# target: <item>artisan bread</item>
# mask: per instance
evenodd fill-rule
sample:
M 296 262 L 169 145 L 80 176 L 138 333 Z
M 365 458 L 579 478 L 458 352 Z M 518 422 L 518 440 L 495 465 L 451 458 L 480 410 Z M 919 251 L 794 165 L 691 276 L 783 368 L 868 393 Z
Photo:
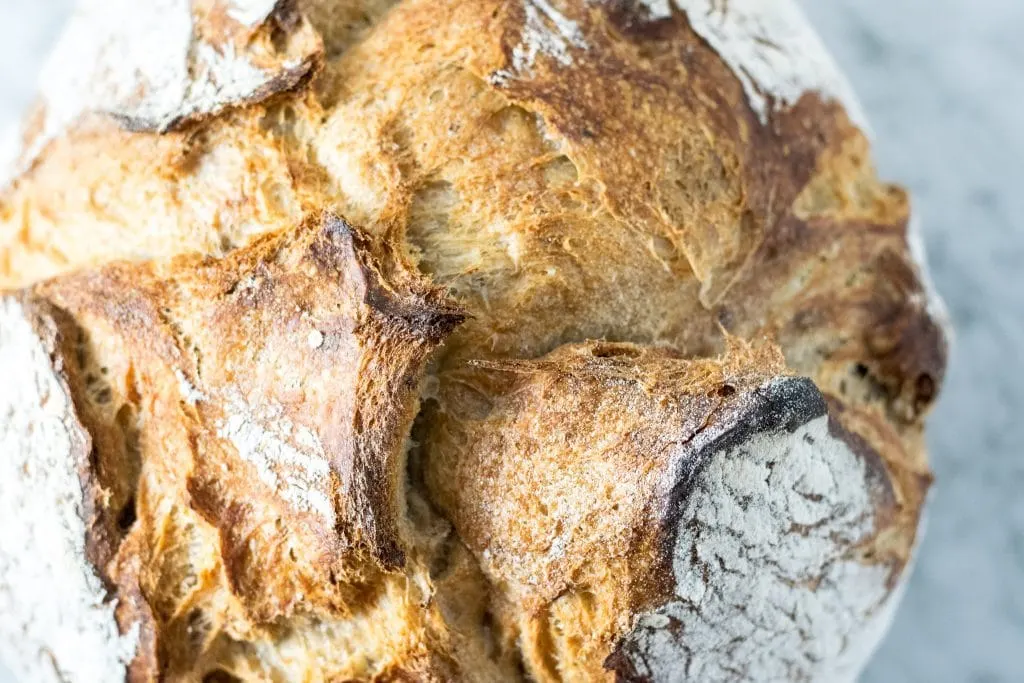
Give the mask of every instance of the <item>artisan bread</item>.
M 884 634 L 910 570 L 931 478 L 924 450 L 924 420 L 941 387 L 948 351 L 944 311 L 928 284 L 906 192 L 877 178 L 870 157 L 870 130 L 847 84 L 793 3 L 752 0 L 196 0 L 86 0 L 71 21 L 42 77 L 39 100 L 14 139 L 0 198 L 0 501 L 0 657 L 25 681 L 853 681 Z

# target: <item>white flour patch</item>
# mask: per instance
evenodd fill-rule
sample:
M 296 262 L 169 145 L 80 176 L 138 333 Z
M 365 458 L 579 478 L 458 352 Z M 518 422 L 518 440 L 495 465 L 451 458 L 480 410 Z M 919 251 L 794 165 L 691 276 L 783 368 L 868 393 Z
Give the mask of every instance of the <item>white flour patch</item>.
M 504 69 L 491 74 L 490 81 L 498 85 L 516 77 L 530 75 L 539 56 L 544 55 L 553 59 L 562 66 L 568 66 L 573 63 L 572 48 L 587 49 L 588 46 L 577 24 L 560 13 L 546 0 L 523 0 L 524 5 L 525 19 L 520 41 L 512 50 L 512 64 L 510 69 Z
M 317 435 L 304 426 L 296 426 L 283 413 L 283 407 L 276 405 L 254 409 L 238 396 L 229 401 L 226 410 L 228 417 L 219 427 L 217 435 L 232 442 L 240 456 L 256 468 L 260 480 L 298 511 L 317 513 L 333 527 L 336 522 L 336 515 L 331 498 L 331 472 L 328 458 Z
M 206 396 L 194 386 L 180 369 L 175 369 L 175 375 L 179 384 L 179 391 L 183 399 L 190 405 L 195 405 L 200 401 L 206 400 Z
M 48 144 L 86 112 L 108 113 L 146 129 L 163 130 L 184 117 L 217 112 L 230 104 L 250 98 L 282 71 L 299 63 L 275 63 L 272 68 L 258 68 L 247 56 L 236 54 L 230 45 L 214 46 L 195 38 L 190 0 L 81 0 L 40 74 L 40 95 L 45 111 L 42 129 L 22 152 L 12 175 L 25 171 Z M 233 4 L 239 21 L 251 27 L 265 20 L 275 3 L 250 1 Z M 6 185 L 11 176 L 1 177 Z
M 778 681 L 787 680 L 854 681 L 887 628 L 897 598 L 887 589 L 888 568 L 864 565 L 846 557 L 847 551 L 874 533 L 874 510 L 865 462 L 828 430 L 828 417 L 820 416 L 790 433 L 784 430 L 754 435 L 743 443 L 711 455 L 706 467 L 698 475 L 680 519 L 673 564 L 678 599 L 638 618 L 623 650 L 638 672 L 656 681 Z
M 200 42 L 195 44 L 193 51 L 195 67 L 204 77 L 190 79 L 182 106 L 187 114 L 217 110 L 227 103 L 241 101 L 251 96 L 269 81 L 272 74 L 254 65 L 242 55 L 238 55 L 232 45 L 215 46 Z M 280 66 L 285 70 L 298 66 L 298 61 L 284 61 Z
M 672 12 L 670 2 L 670 0 L 640 0 L 640 4 L 647 9 L 650 19 L 655 21 L 664 19 L 670 17 Z
M 323 333 L 316 329 L 312 329 L 307 336 L 307 346 L 312 349 L 318 349 L 324 344 L 324 337 Z
M 805 92 L 818 92 L 825 100 L 835 100 L 842 104 L 850 118 L 865 134 L 870 135 L 870 126 L 850 84 L 829 54 L 795 0 L 675 0 L 677 6 L 686 13 L 691 26 L 720 56 L 732 69 L 741 82 L 750 105 L 762 123 L 767 123 L 772 110 L 793 106 Z
M 49 356 L 18 303 L 6 297 L 0 300 L 0 520 L 0 656 L 18 680 L 51 683 L 124 680 L 127 663 L 135 656 L 137 632 L 120 635 L 114 616 L 115 602 L 107 601 L 105 588 L 86 558 L 83 495 L 74 457 L 85 457 L 87 437 L 75 416 L 66 390 L 52 368 Z
M 228 15 L 237 22 L 250 27 L 259 25 L 268 17 L 280 0 L 228 0 Z
M 672 0 L 637 0 L 637 4 L 643 7 L 646 11 L 647 15 L 645 18 L 649 21 L 656 21 L 665 19 L 670 17 L 672 13 L 671 4 Z M 590 4 L 609 3 L 610 0 L 588 0 Z

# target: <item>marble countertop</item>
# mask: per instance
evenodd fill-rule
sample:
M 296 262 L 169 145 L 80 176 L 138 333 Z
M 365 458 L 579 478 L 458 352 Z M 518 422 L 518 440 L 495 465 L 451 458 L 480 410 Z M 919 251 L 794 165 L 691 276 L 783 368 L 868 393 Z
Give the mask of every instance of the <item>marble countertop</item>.
M 1018 450 L 1024 442 L 1024 203 L 1024 41 L 1024 2 L 1013 0 L 804 0 L 806 9 L 859 92 L 874 126 L 876 155 L 882 175 L 911 187 L 921 216 L 935 279 L 949 306 L 958 334 L 942 398 L 931 420 L 929 439 L 936 479 L 927 532 L 914 575 L 892 631 L 862 680 L 870 682 L 1007 682 L 1024 680 L 1024 460 Z M 38 66 L 71 4 L 70 0 L 0 0 L 0 126 L 15 118 L 29 100 Z
M 876 154 L 882 174 L 910 186 L 922 218 L 933 275 L 951 311 L 957 333 L 951 365 L 940 402 L 930 421 L 929 441 L 936 478 L 927 531 L 914 576 L 892 631 L 863 680 L 870 681 L 973 682 L 1024 681 L 1024 394 L 1024 125 L 1020 124 L 1024 103 L 1024 3 L 1013 0 L 836 0 L 805 3 L 806 9 L 859 92 L 877 133 Z

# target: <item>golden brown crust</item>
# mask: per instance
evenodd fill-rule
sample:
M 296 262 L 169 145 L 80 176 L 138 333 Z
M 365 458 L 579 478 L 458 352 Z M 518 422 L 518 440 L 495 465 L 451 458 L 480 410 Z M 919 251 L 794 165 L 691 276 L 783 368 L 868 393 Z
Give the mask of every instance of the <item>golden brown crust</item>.
M 447 375 L 438 398 L 442 408 L 431 414 L 427 483 L 433 497 L 479 562 L 495 591 L 496 614 L 503 628 L 519 633 L 528 671 L 538 680 L 600 676 L 605 658 L 630 625 L 631 617 L 659 601 L 670 588 L 673 490 L 684 485 L 693 464 L 681 458 L 682 448 L 723 417 L 725 407 L 783 370 L 780 359 L 769 348 L 756 351 L 737 348 L 735 354 L 723 360 L 686 361 L 670 350 L 645 348 L 627 344 L 595 343 L 564 347 L 536 361 L 484 362 Z M 573 651 L 563 647 L 576 641 Z
M 141 458 L 137 496 L 116 495 L 130 468 L 121 462 L 125 448 L 104 448 L 92 474 L 108 492 L 96 515 L 102 521 L 89 539 L 104 550 L 92 560 L 105 568 L 120 544 L 113 580 L 125 596 L 124 614 L 149 619 L 145 604 L 138 604 L 138 590 L 155 613 L 157 649 L 162 668 L 186 665 L 208 648 L 194 620 L 207 621 L 211 641 L 226 619 L 265 623 L 297 611 L 324 610 L 329 614 L 368 598 L 364 582 L 403 565 L 408 541 L 404 527 L 404 450 L 425 358 L 463 318 L 439 293 L 406 267 L 392 250 L 328 214 L 285 236 L 264 240 L 217 262 L 185 257 L 165 266 L 117 264 L 39 286 L 36 290 L 82 328 L 78 364 L 102 365 L 103 378 L 88 374 L 97 368 L 79 367 L 74 375 L 94 434 L 137 429 L 134 457 Z M 137 424 L 103 424 L 102 413 L 134 416 Z M 178 597 L 174 584 L 190 576 L 200 584 Z M 103 382 L 100 401 L 90 391 L 90 382 Z M 208 546 L 198 557 L 188 544 Z
M 672 506 L 661 483 L 672 463 L 673 448 L 686 443 L 712 424 L 731 396 L 748 393 L 785 369 L 781 361 L 769 348 L 758 352 L 742 350 L 723 360 L 685 361 L 672 351 L 624 344 L 593 343 L 580 346 L 569 345 L 535 361 L 480 362 L 446 375 L 437 401 L 444 408 L 430 418 L 428 482 L 432 495 L 470 549 L 484 556 L 481 562 L 491 579 L 509 592 L 508 599 L 529 612 L 552 600 L 583 575 L 598 551 L 633 561 L 649 572 L 652 562 L 640 555 L 641 548 L 657 551 L 657 539 L 637 537 L 638 533 L 657 534 L 660 524 L 646 524 L 648 516 L 663 516 Z
M 755 440 L 756 435 L 791 432 L 827 413 L 826 402 L 808 379 L 786 378 L 783 361 L 771 347 L 752 349 L 734 341 L 729 354 L 716 360 L 683 360 L 673 352 L 621 344 L 597 343 L 562 348 L 536 361 L 481 362 L 446 376 L 433 411 L 427 410 L 427 483 L 433 497 L 488 576 L 501 627 L 518 633 L 529 673 L 539 680 L 584 680 L 602 677 L 605 668 L 615 669 L 628 680 L 639 680 L 625 654 L 634 645 L 628 637 L 636 616 L 673 603 L 680 579 L 673 572 L 686 507 L 701 472 L 720 453 Z M 877 449 L 843 427 L 835 413 L 829 419 L 828 434 L 859 462 L 870 498 L 858 514 L 871 519 L 871 545 L 857 550 L 860 563 L 883 566 L 893 582 L 901 575 L 908 557 L 891 554 L 898 543 L 879 550 L 874 541 L 904 532 L 909 520 L 901 519 L 889 473 Z M 801 535 L 832 522 L 825 516 L 805 529 L 796 521 L 790 533 Z M 831 592 L 836 587 L 817 585 L 810 594 Z M 839 524 L 831 533 L 849 533 Z M 806 463 L 794 462 L 786 467 L 807 467 Z
M 79 318 L 106 322 L 128 347 L 119 351 L 144 367 L 146 390 L 169 404 L 161 424 L 182 421 L 206 426 L 188 428 L 195 446 L 207 456 L 189 475 L 190 493 L 201 510 L 209 505 L 211 518 L 231 517 L 229 502 L 209 500 L 225 483 L 215 482 L 222 460 L 211 456 L 238 404 L 269 407 L 300 429 L 313 430 L 337 479 L 329 489 L 341 497 L 337 529 L 311 522 L 314 534 L 332 537 L 339 530 L 346 545 L 365 545 L 385 567 L 401 566 L 402 552 L 398 538 L 399 457 L 419 382 L 419 372 L 427 351 L 441 342 L 462 317 L 389 253 L 336 217 L 327 215 L 286 237 L 266 240 L 212 264 L 185 257 L 164 271 L 150 266 L 116 265 L 42 286 L 40 292 Z M 246 534 L 241 519 L 228 519 L 223 531 Z M 165 395 L 164 388 L 177 386 L 175 395 Z M 236 496 L 248 487 L 236 481 Z M 311 520 L 308 509 L 298 516 Z
M 118 603 L 116 617 L 121 633 L 137 633 L 138 640 L 134 656 L 127 669 L 125 679 L 127 683 L 148 683 L 159 679 L 161 667 L 157 638 L 166 637 L 161 630 L 149 602 L 143 593 L 140 577 L 145 556 L 144 540 L 141 532 L 137 531 L 128 535 L 120 546 L 117 558 L 112 565 L 96 565 L 106 567 L 115 586 Z
M 342 680 L 583 680 L 646 676 L 643 615 L 674 602 L 682 510 L 700 514 L 688 487 L 697 474 L 665 455 L 743 417 L 757 423 L 754 395 L 774 378 L 807 377 L 784 401 L 828 406 L 831 432 L 814 434 L 853 462 L 849 497 L 869 492 L 872 527 L 843 537 L 839 554 L 859 567 L 886 569 L 887 596 L 905 573 L 930 479 L 923 447 L 923 420 L 941 385 L 948 350 L 908 247 L 906 194 L 875 177 L 866 139 L 839 102 L 812 91 L 764 116 L 752 106 L 744 82 L 679 8 L 663 16 L 638 1 L 428 0 L 278 3 L 269 20 L 247 29 L 213 0 L 195 5 L 199 38 L 248 48 L 282 44 L 307 56 L 247 99 L 160 127 L 85 115 L 44 149 L 33 169 L 0 198 L 0 287 L 27 287 L 59 326 L 75 408 L 95 443 L 89 557 L 120 597 L 119 624 L 142 633 L 130 679 L 319 677 Z M 773 429 L 731 430 L 734 439 L 791 448 Z M 706 460 L 718 462 L 735 444 L 717 436 Z
M 149 258 L 187 251 L 215 253 L 246 244 L 253 237 L 296 220 L 296 202 L 289 192 L 288 167 L 274 140 L 253 121 L 246 136 L 207 134 L 206 124 L 304 87 L 317 72 L 324 52 L 320 37 L 290 1 L 273 4 L 250 26 L 233 17 L 231 1 L 213 0 L 195 3 L 167 1 L 158 11 L 131 3 L 92 3 L 73 18 L 46 72 L 57 81 L 45 83 L 31 125 L 27 126 L 15 179 L 0 177 L 1 246 L 0 287 L 18 286 L 85 265 L 97 265 L 115 258 Z M 250 150 L 251 134 L 263 137 L 263 144 Z M 117 184 L 108 182 L 116 174 L 133 180 Z M 168 63 L 153 71 L 160 56 Z

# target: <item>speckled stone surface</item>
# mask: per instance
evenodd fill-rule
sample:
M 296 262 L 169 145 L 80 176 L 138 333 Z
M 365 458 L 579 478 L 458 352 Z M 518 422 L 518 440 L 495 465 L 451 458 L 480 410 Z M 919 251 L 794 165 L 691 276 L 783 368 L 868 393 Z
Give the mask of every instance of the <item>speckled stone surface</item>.
M 891 633 L 863 679 L 868 682 L 987 683 L 1024 681 L 1024 463 L 1019 450 L 1024 438 L 1024 177 L 1024 5 L 1018 0 L 803 0 L 805 7 L 860 94 L 876 133 L 876 153 L 883 176 L 906 183 L 914 192 L 937 285 L 949 305 L 958 334 L 944 395 L 932 419 L 930 441 L 937 478 L 928 528 L 915 573 Z M 37 68 L 71 4 L 70 0 L 0 0 L 0 126 L 15 118 L 29 100 Z M 0 683 L 14 683 L 0 669 Z

